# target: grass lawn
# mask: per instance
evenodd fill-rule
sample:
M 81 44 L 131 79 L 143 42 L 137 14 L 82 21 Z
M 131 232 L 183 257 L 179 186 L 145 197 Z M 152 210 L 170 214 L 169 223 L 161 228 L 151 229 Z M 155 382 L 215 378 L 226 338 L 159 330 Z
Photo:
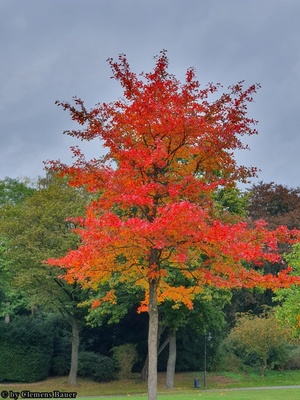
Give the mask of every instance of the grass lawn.
M 300 400 L 300 389 L 276 389 L 254 390 L 244 390 L 224 389 L 226 390 L 210 391 L 199 391 L 183 393 L 162 394 L 158 396 L 159 400 L 218 400 L 224 399 L 237 400 Z M 135 400 L 146 400 L 148 395 L 137 396 L 139 395 L 128 395 L 126 396 L 113 396 L 106 399 L 112 400 L 124 400 L 125 398 Z M 80 398 L 80 400 L 91 400 L 91 398 L 85 397 L 87 398 Z M 98 397 L 99 400 L 104 398 L 102 397 Z M 93 400 L 98 400 L 95 397 Z
M 175 388 L 169 391 L 164 388 L 165 374 L 160 372 L 159 377 L 159 400 L 193 400 L 197 399 L 204 400 L 211 400 L 223 398 L 245 400 L 258 399 L 267 400 L 300 400 L 300 389 L 294 389 L 290 388 L 286 389 L 252 390 L 229 390 L 233 388 L 245 388 L 269 386 L 283 386 L 300 385 L 300 371 L 286 371 L 282 372 L 274 371 L 268 371 L 266 377 L 262 377 L 256 372 L 250 371 L 246 373 L 225 373 L 221 374 L 211 373 L 207 373 L 207 390 L 203 390 L 203 373 L 188 372 L 176 374 L 175 384 Z M 89 396 L 96 396 L 93 400 L 101 399 L 101 396 L 110 396 L 109 400 L 120 400 L 126 398 L 131 398 L 134 400 L 143 400 L 147 399 L 146 393 L 147 389 L 145 382 L 142 382 L 138 373 L 128 380 L 99 383 L 84 379 L 78 379 L 78 385 L 74 387 L 69 386 L 67 382 L 67 377 L 50 378 L 44 381 L 29 384 L 25 383 L 4 383 L 0 384 L 0 394 L 3 390 L 19 392 L 26 390 L 33 392 L 52 392 L 56 390 L 63 392 L 68 392 L 73 391 L 77 392 L 77 397 L 86 398 Z M 194 378 L 200 378 L 201 385 L 201 389 L 194 389 Z

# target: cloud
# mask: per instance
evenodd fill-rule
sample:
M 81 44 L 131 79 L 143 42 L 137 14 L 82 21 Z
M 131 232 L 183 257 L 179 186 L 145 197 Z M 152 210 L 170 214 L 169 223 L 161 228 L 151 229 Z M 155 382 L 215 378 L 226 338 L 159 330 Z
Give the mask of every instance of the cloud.
M 23 176 L 34 178 L 43 173 L 43 160 L 60 158 L 71 162 L 69 146 L 75 142 L 61 133 L 72 126 L 69 116 L 54 105 L 55 100 L 70 100 L 74 94 L 84 99 L 89 107 L 98 102 L 116 100 L 122 93 L 116 82 L 109 79 L 111 74 L 106 61 L 108 57 L 117 58 L 119 53 L 126 53 L 133 70 L 137 72 L 152 70 L 154 56 L 163 48 L 167 49 L 170 60 L 170 71 L 183 80 L 186 69 L 191 66 L 196 67 L 198 79 L 205 84 L 209 81 L 221 82 L 225 87 L 244 78 L 247 85 L 260 81 L 262 87 L 248 111 L 259 121 L 260 136 L 250 140 L 252 151 L 238 156 L 241 163 L 256 165 L 262 169 L 260 179 L 298 187 L 299 159 L 296 152 L 299 147 L 298 129 L 299 123 L 298 91 L 300 80 L 300 53 L 298 42 L 300 31 L 298 20 L 300 5 L 298 0 L 254 0 L 247 2 L 236 0 L 211 0 L 205 3 L 194 0 L 113 0 L 63 0 L 29 0 L 22 2 L 15 0 L 3 0 L 0 4 L 1 72 L 0 77 L 0 142 L 1 146 L 0 169 L 0 178 Z M 102 150 L 86 144 L 88 156 Z

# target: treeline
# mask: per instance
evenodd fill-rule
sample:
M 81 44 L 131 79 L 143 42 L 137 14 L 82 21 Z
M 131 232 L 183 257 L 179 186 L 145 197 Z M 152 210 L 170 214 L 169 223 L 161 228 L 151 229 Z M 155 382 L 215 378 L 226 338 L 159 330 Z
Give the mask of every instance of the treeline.
M 49 376 L 68 375 L 70 384 L 76 384 L 76 376 L 85 376 L 98 381 L 128 377 L 132 371 L 141 373 L 147 379 L 147 347 L 148 317 L 146 313 L 137 312 L 144 295 L 140 289 L 127 288 L 125 283 L 119 282 L 115 288 L 117 294 L 115 304 L 104 302 L 99 308 L 91 308 L 96 298 L 101 298 L 101 291 L 107 294 L 107 287 L 84 287 L 77 282 L 64 280 L 65 270 L 45 264 L 45 260 L 62 256 L 79 245 L 79 237 L 74 233 L 75 221 L 68 218 L 84 215 L 86 207 L 97 195 L 69 186 L 66 180 L 49 173 L 35 182 L 6 178 L 0 182 L 0 314 L 0 381 L 12 381 L 31 382 L 43 379 Z M 254 365 L 263 372 L 268 368 L 300 368 L 300 349 L 297 342 L 300 323 L 300 313 L 297 307 L 300 296 L 298 286 L 276 292 L 244 289 L 236 290 L 205 288 L 195 299 L 193 309 L 189 310 L 183 305 L 174 306 L 172 302 L 165 301 L 159 308 L 160 326 L 159 332 L 158 367 L 161 371 L 168 370 L 169 363 L 176 362 L 176 371 L 194 371 L 203 369 L 205 341 L 207 348 L 207 367 L 211 370 L 230 370 Z M 270 230 L 282 225 L 300 230 L 300 190 L 271 183 L 258 183 L 244 193 L 235 188 L 220 190 L 215 195 L 215 207 L 253 222 L 260 219 L 267 221 Z M 288 262 L 298 272 L 300 257 L 299 245 L 282 247 L 286 263 L 277 265 L 265 263 L 263 273 L 286 270 Z M 173 386 L 174 377 L 168 376 L 167 386 Z M 208 332 L 212 339 L 207 341 Z

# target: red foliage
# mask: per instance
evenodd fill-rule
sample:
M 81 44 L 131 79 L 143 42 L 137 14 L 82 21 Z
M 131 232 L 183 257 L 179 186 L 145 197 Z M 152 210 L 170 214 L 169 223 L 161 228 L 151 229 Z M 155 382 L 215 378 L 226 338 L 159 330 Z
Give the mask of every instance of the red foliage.
M 149 282 L 156 282 L 158 289 L 158 300 L 171 299 L 191 307 L 193 298 L 206 285 L 214 285 L 218 287 L 251 287 L 276 288 L 289 285 L 298 279 L 288 275 L 288 269 L 275 276 L 262 274 L 258 267 L 264 261 L 277 262 L 282 259 L 277 250 L 278 242 L 291 243 L 299 238 L 299 232 L 280 227 L 270 232 L 262 221 L 251 228 L 244 222 L 228 223 L 214 216 L 212 194 L 219 188 L 233 185 L 237 180 L 245 181 L 256 173 L 256 169 L 237 165 L 233 155 L 234 150 L 248 148 L 241 141 L 242 136 L 256 134 L 255 121 L 247 116 L 247 106 L 257 89 L 258 85 L 243 89 L 243 81 L 236 84 L 214 101 L 209 101 L 209 96 L 218 92 L 220 85 L 209 84 L 206 88 L 201 88 L 193 69 L 188 70 L 183 84 L 168 72 L 168 59 L 164 50 L 157 58 L 153 72 L 142 74 L 140 78 L 130 70 L 126 57 L 121 55 L 118 62 L 109 59 L 114 78 L 120 82 L 124 90 L 124 98 L 110 104 L 104 103 L 87 112 L 82 100 L 75 98 L 74 105 L 64 102 L 58 102 L 84 129 L 67 133 L 82 140 L 100 138 L 108 152 L 103 158 L 87 161 L 77 147 L 72 149 L 77 161 L 70 166 L 57 162 L 49 163 L 51 168 L 68 177 L 71 185 L 84 186 L 90 191 L 99 193 L 99 198 L 88 207 L 86 215 L 77 231 L 83 241 L 78 250 L 70 251 L 63 259 L 49 260 L 50 264 L 66 268 L 68 281 L 78 280 L 87 285 L 97 285 L 108 280 L 117 273 L 121 281 L 128 281 L 145 288 L 146 300 Z M 188 279 L 189 285 L 180 285 L 181 279 Z

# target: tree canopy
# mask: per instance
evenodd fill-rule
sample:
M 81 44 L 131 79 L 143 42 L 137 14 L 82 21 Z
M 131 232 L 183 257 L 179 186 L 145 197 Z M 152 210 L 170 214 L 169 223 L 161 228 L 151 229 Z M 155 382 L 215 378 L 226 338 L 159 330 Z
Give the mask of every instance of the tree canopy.
M 300 229 L 300 188 L 289 188 L 283 185 L 272 183 L 265 183 L 261 182 L 249 188 L 249 199 L 248 212 L 252 220 L 262 219 L 268 222 L 269 228 L 274 229 L 281 225 L 284 225 L 291 229 L 295 228 Z
M 274 313 L 269 311 L 258 316 L 248 313 L 240 314 L 237 320 L 236 325 L 231 331 L 226 340 L 228 346 L 232 348 L 239 349 L 242 353 L 256 356 L 260 359 L 261 365 L 261 371 L 263 376 L 268 366 L 269 359 L 275 348 L 279 348 L 291 340 L 291 330 L 287 328 L 283 329 L 276 319 Z
M 201 89 L 193 68 L 187 70 L 184 84 L 168 72 L 169 60 L 163 50 L 155 59 L 154 70 L 139 77 L 131 71 L 125 55 L 120 55 L 119 60 L 108 59 L 115 80 L 119 81 L 124 91 L 123 98 L 109 104 L 100 104 L 88 111 L 80 98 L 74 98 L 74 104 L 58 102 L 83 129 L 67 131 L 70 136 L 83 140 L 100 139 L 107 151 L 106 156 L 87 161 L 78 146 L 71 148 L 76 159 L 71 167 L 55 160 L 49 167 L 67 177 L 72 186 L 85 186 L 87 190 L 98 194 L 98 198 L 90 204 L 84 217 L 74 220 L 81 242 L 79 248 L 69 252 L 62 258 L 49 260 L 50 264 L 64 268 L 68 282 L 80 281 L 83 285 L 95 287 L 116 278 L 144 289 L 145 299 L 140 308 L 149 312 L 149 376 L 148 383 L 149 399 L 156 399 L 157 375 L 156 370 L 158 314 L 157 305 L 168 299 L 192 309 L 194 296 L 207 285 L 219 287 L 270 287 L 287 286 L 298 278 L 289 276 L 287 269 L 276 275 L 263 275 L 258 268 L 264 260 L 274 262 L 282 259 L 277 250 L 278 241 L 289 242 L 298 237 L 298 232 L 281 227 L 273 231 L 268 230 L 264 222 L 258 221 L 251 229 L 244 220 L 228 221 L 216 210 L 214 196 L 220 188 L 234 187 L 237 181 L 244 181 L 256 174 L 256 169 L 237 165 L 233 155 L 234 151 L 247 148 L 242 139 L 245 135 L 256 135 L 255 120 L 247 116 L 247 107 L 259 85 L 253 85 L 245 89 L 240 81 L 215 99 L 221 86 L 210 84 Z M 101 301 L 115 301 L 115 294 L 112 288 Z M 256 268 L 249 267 L 249 262 L 255 263 Z M 187 284 L 183 285 L 181 280 L 186 278 Z M 101 305 L 99 300 L 94 306 Z
M 44 259 L 51 257 L 59 257 L 71 249 L 77 248 L 80 239 L 72 230 L 74 224 L 66 219 L 71 215 L 75 216 L 83 213 L 86 205 L 91 196 L 83 190 L 69 187 L 65 179 L 58 178 L 51 172 L 44 178 L 40 178 L 37 183 L 37 190 L 30 196 L 22 197 L 25 191 L 22 185 L 13 184 L 14 190 L 13 201 L 8 201 L 6 207 L 0 208 L 0 228 L 5 240 L 0 247 L 0 275 L 6 273 L 5 302 L 9 304 L 10 309 L 15 309 L 21 304 L 34 309 L 39 306 L 48 311 L 60 312 L 72 327 L 73 337 L 78 335 L 78 342 L 75 354 L 72 359 L 69 381 L 74 384 L 76 383 L 77 356 L 79 341 L 79 328 L 83 323 L 86 310 L 82 308 L 78 308 L 78 304 L 87 299 L 88 295 L 77 282 L 70 284 L 59 278 L 64 272 L 58 268 L 51 268 L 43 263 Z M 2 312 L 9 311 L 7 306 Z M 14 200 L 19 198 L 24 200 L 20 201 Z

